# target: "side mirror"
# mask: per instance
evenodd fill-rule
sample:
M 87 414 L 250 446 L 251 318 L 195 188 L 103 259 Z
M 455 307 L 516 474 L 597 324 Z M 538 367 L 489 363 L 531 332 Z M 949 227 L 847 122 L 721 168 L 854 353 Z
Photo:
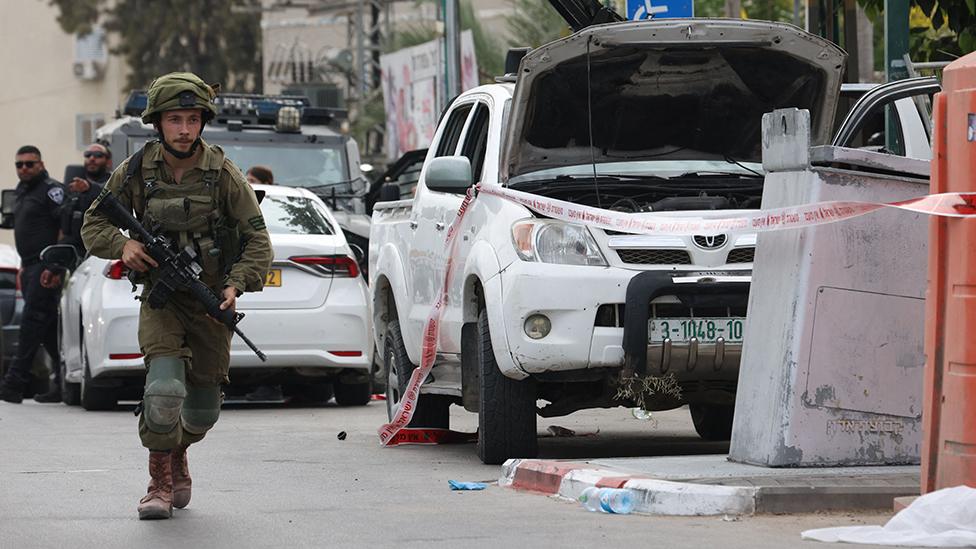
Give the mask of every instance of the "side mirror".
M 74 269 L 78 261 L 78 255 L 76 250 L 73 246 L 65 244 L 49 245 L 43 249 L 40 254 L 41 261 L 46 265 L 70 270 Z
M 426 188 L 436 191 L 452 193 L 464 193 L 472 184 L 471 164 L 469 158 L 462 156 L 447 156 L 433 159 L 427 169 L 425 177 Z
M 0 228 L 9 229 L 14 229 L 14 212 L 17 206 L 17 199 L 15 190 L 8 189 L 1 192 L 0 195 Z
M 380 188 L 377 202 L 384 202 L 397 201 L 401 199 L 399 186 L 395 183 L 385 183 Z

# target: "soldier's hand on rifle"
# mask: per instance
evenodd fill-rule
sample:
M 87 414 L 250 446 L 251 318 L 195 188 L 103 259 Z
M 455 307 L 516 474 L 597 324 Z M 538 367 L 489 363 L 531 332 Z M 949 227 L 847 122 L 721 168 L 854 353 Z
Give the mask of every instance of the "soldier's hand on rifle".
M 220 307 L 221 310 L 228 310 L 226 309 L 234 310 L 236 306 L 237 292 L 236 288 L 229 286 L 225 286 L 222 292 L 222 296 L 224 300 L 221 304 Z
M 125 266 L 139 272 L 144 272 L 148 271 L 150 267 L 154 268 L 158 266 L 157 262 L 147 253 L 144 244 L 135 240 L 130 239 L 125 243 L 122 253 L 122 260 Z

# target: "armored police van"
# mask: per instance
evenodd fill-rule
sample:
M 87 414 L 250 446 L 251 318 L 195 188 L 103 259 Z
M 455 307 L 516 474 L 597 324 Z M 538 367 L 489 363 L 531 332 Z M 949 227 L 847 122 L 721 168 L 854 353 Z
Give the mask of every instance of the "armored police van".
M 228 158 L 244 171 L 258 164 L 272 169 L 275 185 L 306 188 L 320 196 L 331 207 L 353 250 L 362 257 L 367 245 L 370 219 L 366 214 L 364 198 L 368 191 L 369 183 L 361 172 L 358 146 L 353 138 L 340 132 L 337 127 L 345 113 L 341 110 L 311 106 L 306 96 L 277 96 L 234 94 L 220 94 L 215 101 L 219 114 L 205 126 L 203 137 L 208 143 L 220 145 Z M 156 137 L 156 129 L 140 121 L 148 98 L 143 90 L 130 92 L 122 111 L 115 120 L 96 130 L 96 139 L 108 145 L 117 164 L 138 150 L 148 141 Z

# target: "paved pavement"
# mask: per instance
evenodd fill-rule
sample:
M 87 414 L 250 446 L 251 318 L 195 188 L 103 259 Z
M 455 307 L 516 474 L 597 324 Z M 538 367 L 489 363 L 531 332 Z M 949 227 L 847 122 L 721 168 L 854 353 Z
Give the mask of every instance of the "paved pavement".
M 386 418 L 383 403 L 375 402 L 364 408 L 255 406 L 228 406 L 215 430 L 189 452 L 194 481 L 193 502 L 169 521 L 139 522 L 134 509 L 147 481 L 146 452 L 139 446 L 131 410 L 94 413 L 60 405 L 0 404 L 0 548 L 66 547 L 133 548 L 174 546 L 239 547 L 492 547 L 639 546 L 760 548 L 822 546 L 799 540 L 799 532 L 808 528 L 883 523 L 891 513 L 832 513 L 783 516 L 761 515 L 726 521 L 721 517 L 684 517 L 616 516 L 585 512 L 577 503 L 518 492 L 493 485 L 481 492 L 450 492 L 446 480 L 496 481 L 501 468 L 480 464 L 471 444 L 436 447 L 420 446 L 379 449 L 374 429 Z M 636 421 L 625 409 L 587 411 L 554 420 L 540 420 L 540 434 L 553 424 L 596 435 L 541 439 L 542 457 L 565 459 L 722 452 L 723 445 L 703 443 L 694 435 L 686 410 L 657 414 L 658 423 Z M 453 427 L 473 431 L 477 418 L 456 407 L 452 408 Z M 337 440 L 340 430 L 347 433 L 346 440 Z

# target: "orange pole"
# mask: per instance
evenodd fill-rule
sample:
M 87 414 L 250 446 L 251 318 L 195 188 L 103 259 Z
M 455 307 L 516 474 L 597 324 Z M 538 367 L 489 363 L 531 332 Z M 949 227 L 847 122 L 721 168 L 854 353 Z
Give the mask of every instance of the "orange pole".
M 926 362 L 923 403 L 923 431 L 921 490 L 925 493 L 945 487 L 964 485 L 976 487 L 976 333 L 976 238 L 976 221 L 969 219 L 941 219 L 930 221 L 929 280 L 926 308 Z M 970 54 L 950 64 L 943 73 L 943 92 L 936 95 L 933 116 L 933 151 L 931 192 L 976 192 L 976 54 Z

